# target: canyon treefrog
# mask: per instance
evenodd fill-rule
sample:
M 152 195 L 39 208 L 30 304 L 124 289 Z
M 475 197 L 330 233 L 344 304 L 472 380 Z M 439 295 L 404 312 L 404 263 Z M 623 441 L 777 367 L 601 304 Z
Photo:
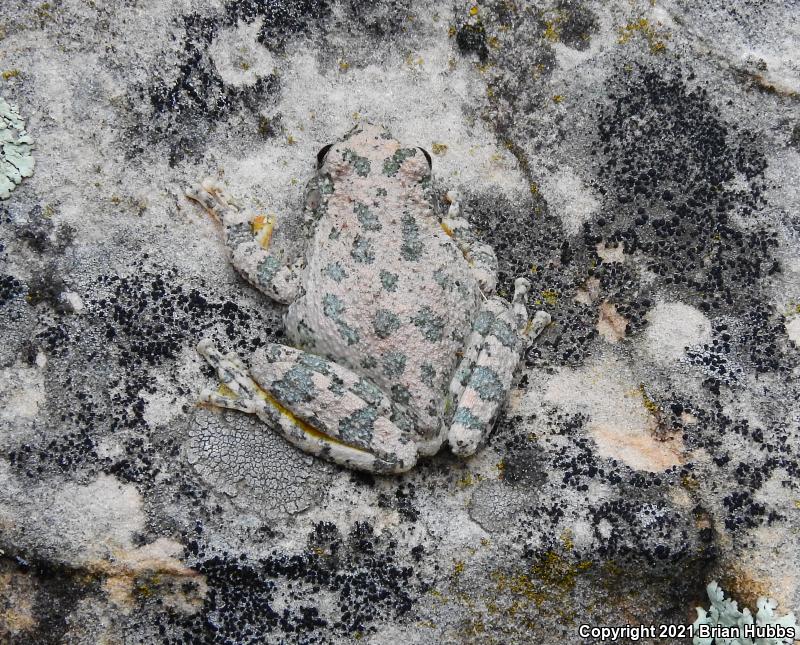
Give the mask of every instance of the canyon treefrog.
M 512 303 L 494 295 L 497 263 L 493 250 L 473 236 L 452 194 L 446 218 L 440 218 L 431 192 L 431 157 L 421 148 L 403 146 L 381 127 L 363 123 L 318 154 L 317 171 L 308 188 L 304 218 L 305 256 L 291 263 L 271 247 L 273 219 L 248 215 L 233 206 L 223 186 L 211 180 L 186 193 L 221 221 L 234 266 L 254 286 L 274 300 L 289 305 L 284 320 L 290 346 L 271 344 L 253 353 L 249 371 L 236 355 L 221 356 L 207 339 L 197 349 L 217 370 L 223 385 L 218 392 L 204 391 L 200 398 L 207 403 L 255 414 L 301 449 L 347 467 L 376 472 L 403 472 L 414 466 L 419 456 L 434 455 L 446 438 L 455 454 L 471 455 L 490 430 L 506 398 L 521 352 L 550 320 L 543 311 L 529 321 L 525 305 L 528 281 L 517 279 Z

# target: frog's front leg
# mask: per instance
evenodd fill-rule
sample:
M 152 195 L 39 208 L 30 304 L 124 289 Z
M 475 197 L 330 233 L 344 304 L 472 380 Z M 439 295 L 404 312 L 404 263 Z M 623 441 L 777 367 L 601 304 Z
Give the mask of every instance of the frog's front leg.
M 201 205 L 223 225 L 226 245 L 231 249 L 233 265 L 247 281 L 271 298 L 281 303 L 288 304 L 294 301 L 300 294 L 302 261 L 289 265 L 270 248 L 271 238 L 275 223 L 272 218 L 261 216 L 250 217 L 239 210 L 230 203 L 230 198 L 222 185 L 207 178 L 198 188 L 186 190 L 186 195 Z
M 480 241 L 471 229 L 469 222 L 461 216 L 460 204 L 455 193 L 449 191 L 446 196 L 450 205 L 446 217 L 441 220 L 442 229 L 453 239 L 465 258 L 477 280 L 481 290 L 487 296 L 494 293 L 497 281 L 498 263 L 494 250 L 491 246 Z
M 270 344 L 258 350 L 252 358 L 252 367 L 249 374 L 235 356 L 222 356 L 207 339 L 198 344 L 198 351 L 217 370 L 223 386 L 221 392 L 203 391 L 201 401 L 212 405 L 253 413 L 284 436 L 289 442 L 309 453 L 349 468 L 382 473 L 398 473 L 407 471 L 416 464 L 417 448 L 414 440 L 415 424 L 408 414 L 399 408 L 376 386 L 346 368 L 317 356 L 286 346 Z
M 498 297 L 490 298 L 484 305 L 476 318 L 460 364 L 451 383 L 450 392 L 457 405 L 448 434 L 448 440 L 453 452 L 461 456 L 468 456 L 474 453 L 480 443 L 492 428 L 499 412 L 506 399 L 523 349 L 536 338 L 550 321 L 550 315 L 542 311 L 537 312 L 532 321 L 528 320 L 525 302 L 530 283 L 520 277 L 515 284 L 515 291 L 512 305 Z

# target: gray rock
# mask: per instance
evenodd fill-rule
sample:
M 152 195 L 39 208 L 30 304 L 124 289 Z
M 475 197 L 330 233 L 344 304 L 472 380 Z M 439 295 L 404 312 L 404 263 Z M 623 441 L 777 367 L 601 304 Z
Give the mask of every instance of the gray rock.
M 3 642 L 338 642 L 479 643 L 580 642 L 579 624 L 689 624 L 712 579 L 743 607 L 771 595 L 783 615 L 799 605 L 798 537 L 800 284 L 800 141 L 797 9 L 792 3 L 664 2 L 318 2 L 26 2 L 6 0 L 0 20 L 0 96 L 17 107 L 35 144 L 35 171 L 0 203 L 0 637 Z M 250 417 L 196 408 L 199 392 L 217 381 L 194 352 L 201 337 L 245 358 L 266 342 L 281 342 L 282 309 L 262 298 L 231 271 L 215 224 L 182 196 L 186 187 L 209 175 L 223 179 L 242 207 L 278 217 L 274 240 L 291 256 L 298 243 L 303 190 L 319 149 L 365 118 L 431 151 L 440 195 L 453 188 L 478 234 L 497 251 L 502 294 L 523 274 L 533 283 L 533 300 L 555 320 L 521 365 L 519 383 L 487 445 L 465 463 L 444 451 L 401 478 L 347 472 L 302 454 Z

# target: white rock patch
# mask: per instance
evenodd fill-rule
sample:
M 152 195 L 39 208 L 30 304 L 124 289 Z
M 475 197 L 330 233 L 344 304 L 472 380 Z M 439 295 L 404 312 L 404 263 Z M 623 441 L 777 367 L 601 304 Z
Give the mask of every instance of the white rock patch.
M 588 428 L 597 444 L 599 454 L 604 457 L 616 459 L 635 469 L 653 472 L 659 472 L 681 463 L 682 443 L 677 435 L 656 435 L 656 419 L 647 409 L 638 383 L 628 367 L 620 360 L 612 356 L 603 356 L 591 364 L 579 369 L 563 369 L 548 382 L 543 398 L 544 402 L 556 405 L 563 410 L 587 414 L 590 418 Z
M 253 85 L 259 78 L 267 76 L 273 72 L 275 65 L 273 58 L 269 51 L 262 45 L 257 40 L 262 21 L 258 20 L 250 24 L 239 22 L 236 27 L 222 30 L 209 48 L 210 55 L 222 79 L 226 84 L 238 87 Z
M 660 302 L 648 312 L 647 317 L 649 324 L 644 335 L 644 345 L 646 350 L 654 360 L 661 362 L 671 362 L 679 360 L 684 354 L 685 347 L 700 344 L 709 343 L 711 339 L 711 323 L 698 309 L 680 302 Z
M 557 168 L 554 172 L 545 174 L 546 178 L 540 187 L 542 193 L 548 203 L 560 216 L 565 232 L 571 236 L 579 233 L 584 222 L 589 221 L 600 208 L 599 200 L 595 195 L 574 172 L 569 166 Z

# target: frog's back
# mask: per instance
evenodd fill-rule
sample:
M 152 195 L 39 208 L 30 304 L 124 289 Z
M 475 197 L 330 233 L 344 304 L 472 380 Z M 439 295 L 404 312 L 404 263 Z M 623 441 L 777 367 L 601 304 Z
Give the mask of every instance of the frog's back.
M 425 194 L 425 181 L 419 177 L 428 171 L 428 163 L 419 149 L 400 148 L 396 142 L 369 131 L 359 140 L 348 139 L 328 153 L 332 186 L 307 254 L 306 294 L 287 311 L 286 331 L 300 347 L 327 357 L 371 379 L 398 403 L 405 404 L 416 414 L 423 430 L 435 431 L 441 423 L 446 393 L 480 298 L 478 285 L 464 258 L 452 239 L 443 231 Z

